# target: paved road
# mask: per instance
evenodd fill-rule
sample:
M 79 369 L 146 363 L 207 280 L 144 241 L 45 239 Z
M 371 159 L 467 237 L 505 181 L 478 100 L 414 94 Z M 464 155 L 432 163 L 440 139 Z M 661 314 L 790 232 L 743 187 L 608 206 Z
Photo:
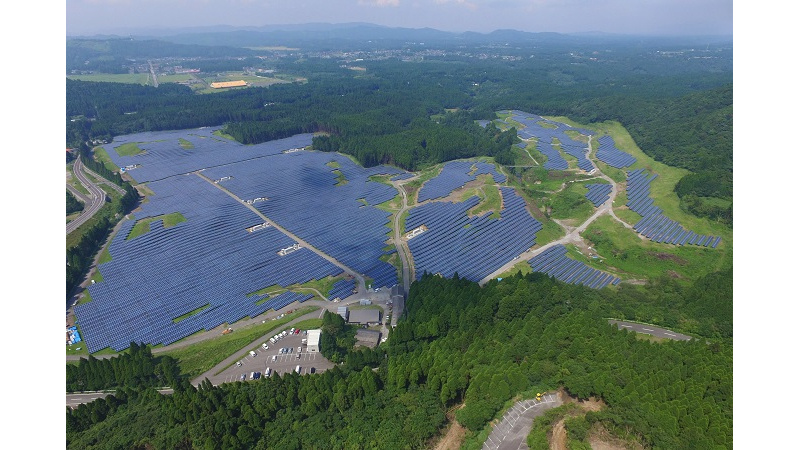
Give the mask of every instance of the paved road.
M 66 406 L 74 409 L 81 404 L 88 403 L 98 398 L 103 398 L 114 393 L 115 392 L 89 392 L 85 393 L 66 393 Z M 174 390 L 170 389 L 160 389 L 159 392 L 163 394 L 172 394 Z
M 126 193 L 124 189 L 115 183 L 112 182 L 101 176 L 88 168 L 84 166 L 83 169 L 84 171 L 98 180 L 98 184 L 104 184 L 110 187 L 114 190 L 121 195 L 125 195 Z
M 413 266 L 407 241 L 402 238 L 402 230 L 400 230 L 400 218 L 409 208 L 407 196 L 404 185 L 409 182 L 417 179 L 419 175 L 404 180 L 400 180 L 391 182 L 392 186 L 396 188 L 400 193 L 402 198 L 402 208 L 395 214 L 394 223 L 394 243 L 402 263 L 403 290 L 404 296 L 408 295 L 411 283 L 415 276 Z M 391 323 L 392 328 L 396 326 L 399 318 L 402 314 L 404 307 L 404 301 L 400 301 L 399 304 L 394 305 Z
M 693 339 L 692 337 L 666 329 L 650 325 L 624 321 L 613 319 L 609 319 L 609 324 L 617 324 L 620 329 L 625 329 L 634 331 L 645 334 L 651 335 L 660 338 L 675 340 L 687 341 Z
M 151 61 L 148 61 L 149 66 L 151 75 L 152 75 L 153 81 L 153 86 L 157 88 L 159 85 L 157 76 L 153 65 Z
M 558 393 L 545 393 L 540 402 L 534 399 L 524 400 L 516 403 L 507 411 L 500 423 L 494 426 L 483 446 L 483 450 L 516 450 L 520 448 L 528 449 L 526 441 L 534 419 L 549 409 L 559 406 L 563 403 Z
M 90 193 L 92 197 L 91 204 L 85 208 L 77 218 L 66 225 L 66 233 L 67 235 L 78 228 L 100 210 L 106 200 L 106 195 L 104 191 L 90 181 L 83 172 L 84 168 L 79 157 L 73 165 L 73 170 L 77 179 Z

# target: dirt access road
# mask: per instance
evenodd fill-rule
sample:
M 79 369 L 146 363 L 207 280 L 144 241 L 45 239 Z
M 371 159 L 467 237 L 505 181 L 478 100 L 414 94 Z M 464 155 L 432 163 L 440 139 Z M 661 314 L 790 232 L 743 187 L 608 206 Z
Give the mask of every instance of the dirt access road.
M 587 158 L 592 164 L 595 172 L 598 176 L 611 183 L 612 189 L 608 200 L 598 207 L 594 214 L 581 224 L 574 228 L 564 226 L 560 224 L 567 234 L 562 237 L 545 245 L 532 250 L 527 250 L 482 279 L 479 283 L 482 286 L 493 279 L 497 278 L 501 274 L 510 270 L 518 263 L 522 260 L 528 260 L 540 254 L 549 248 L 558 245 L 563 245 L 572 243 L 577 244 L 583 244 L 583 239 L 581 235 L 588 227 L 594 221 L 601 216 L 607 214 L 631 230 L 632 226 L 619 219 L 614 213 L 613 208 L 613 203 L 618 193 L 618 188 L 615 181 L 600 171 L 600 170 L 592 159 Z M 591 151 L 592 136 L 589 136 L 587 148 L 587 156 Z

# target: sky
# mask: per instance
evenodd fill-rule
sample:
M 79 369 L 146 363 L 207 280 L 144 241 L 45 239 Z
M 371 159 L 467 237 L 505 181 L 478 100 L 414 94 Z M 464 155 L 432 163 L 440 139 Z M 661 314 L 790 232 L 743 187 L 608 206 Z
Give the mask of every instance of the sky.
M 580 32 L 600 32 L 647 35 L 733 35 L 733 0 L 66 0 L 66 35 L 126 34 L 132 30 L 142 28 L 168 29 L 216 25 L 251 26 L 315 23 L 336 23 L 365 22 L 392 27 L 420 28 L 427 27 L 445 31 L 461 32 L 466 31 L 489 32 L 499 29 L 514 29 L 522 31 L 571 33 Z

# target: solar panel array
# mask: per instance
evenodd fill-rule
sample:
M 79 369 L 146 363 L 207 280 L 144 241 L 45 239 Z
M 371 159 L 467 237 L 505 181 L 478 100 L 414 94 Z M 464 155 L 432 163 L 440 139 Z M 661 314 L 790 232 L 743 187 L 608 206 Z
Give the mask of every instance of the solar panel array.
M 609 184 L 586 184 L 588 191 L 585 195 L 586 198 L 593 203 L 595 207 L 598 207 L 604 203 L 609 199 L 613 187 Z
M 515 110 L 511 112 L 511 119 L 525 126 L 517 131 L 519 137 L 523 139 L 537 138 L 537 149 L 548 158 L 543 167 L 549 170 L 564 170 L 568 169 L 568 164 L 553 145 L 554 138 L 559 141 L 564 152 L 573 156 L 578 160 L 578 167 L 588 173 L 595 168 L 586 155 L 588 144 L 572 139 L 565 131 L 569 130 L 576 131 L 585 136 L 592 135 L 590 131 L 584 129 L 574 128 L 566 124 L 546 119 L 540 116 Z M 541 126 L 541 122 L 555 126 L 556 128 Z
M 232 175 L 231 180 L 221 181 L 221 185 L 243 199 L 266 197 L 270 200 L 253 204 L 266 217 L 357 272 L 373 278 L 375 287 L 391 286 L 397 283 L 397 274 L 394 266 L 380 260 L 390 227 L 391 214 L 373 206 L 393 199 L 398 193 L 393 187 L 368 179 L 373 175 L 405 173 L 401 169 L 385 166 L 366 168 L 358 166 L 348 158 L 338 154 L 302 151 L 251 160 L 208 169 L 202 173 L 213 180 Z M 348 181 L 341 186 L 334 170 L 338 171 Z M 333 162 L 336 169 L 326 165 Z
M 248 295 L 266 286 L 299 284 L 342 273 L 342 269 L 305 248 L 279 257 L 278 251 L 297 243 L 274 227 L 249 230 L 265 221 L 247 207 L 248 200 L 263 199 L 250 203 L 275 222 L 353 269 L 374 279 L 375 286 L 392 286 L 398 281 L 395 266 L 379 260 L 384 249 L 390 214 L 372 206 L 396 197 L 395 188 L 367 179 L 374 174 L 408 175 L 404 170 L 383 166 L 363 169 L 342 155 L 307 151 L 283 152 L 310 144 L 310 134 L 248 147 L 213 136 L 210 129 L 148 133 L 116 138 L 115 147 L 126 142 L 140 142 L 146 153 L 121 159 L 112 151 L 108 152 L 118 164 L 129 165 L 132 158 L 142 167 L 129 172 L 138 181 L 160 179 L 147 184 L 154 193 L 135 216 L 140 219 L 178 212 L 187 220 L 165 229 L 161 220 L 152 221 L 149 232 L 126 241 L 135 223 L 128 220 L 109 246 L 112 261 L 99 266 L 104 280 L 88 288 L 93 300 L 74 309 L 87 339 L 87 348 L 93 352 L 109 346 L 116 350 L 126 349 L 131 341 L 167 345 L 193 333 L 311 298 L 288 292 L 273 298 L 263 295 Z M 196 174 L 177 175 L 204 168 L 201 173 L 237 195 L 241 203 Z M 328 162 L 336 162 L 347 183 L 341 185 Z M 180 146 L 181 138 L 195 144 L 187 151 Z M 176 323 L 172 320 L 199 309 L 197 313 Z
M 722 237 L 700 235 L 686 230 L 679 223 L 664 216 L 661 208 L 656 206 L 650 195 L 650 183 L 656 178 L 657 174 L 648 175 L 644 168 L 627 172 L 627 206 L 643 217 L 633 226 L 636 231 L 654 242 L 681 245 L 685 244 L 716 248 Z
M 461 203 L 433 202 L 411 209 L 405 225 L 405 233 L 425 224 L 428 230 L 407 242 L 413 257 L 418 279 L 424 272 L 440 274 L 448 278 L 457 272 L 460 277 L 475 281 L 482 279 L 535 244 L 536 233 L 542 229 L 542 224 L 530 215 L 526 209 L 524 200 L 511 188 L 500 187 L 503 204 L 499 219 L 490 219 L 491 211 L 478 216 L 469 217 L 467 212 L 481 201 L 475 195 Z
M 340 274 L 342 270 L 305 248 L 282 257 L 277 254 L 278 250 L 292 245 L 294 241 L 273 227 L 264 228 L 249 234 L 245 229 L 263 221 L 253 212 L 207 182 L 191 174 L 148 184 L 155 194 L 136 216 L 141 219 L 179 211 L 187 220 L 165 229 L 161 220 L 152 222 L 149 232 L 126 240 L 136 221 L 125 221 L 109 247 L 111 261 L 98 266 L 104 280 L 87 287 L 93 301 L 75 307 L 75 314 L 83 332 L 90 353 L 108 347 L 118 351 L 127 348 L 131 341 L 167 345 L 196 332 L 257 315 L 267 310 L 310 297 L 287 294 L 272 298 L 249 294 L 270 285 L 289 285 Z M 205 306 L 202 311 L 175 324 L 172 320 Z
M 332 288 L 328 293 L 328 299 L 333 299 L 337 298 L 344 299 L 352 295 L 353 291 L 356 287 L 356 280 L 354 279 L 346 280 L 348 279 L 342 279 L 335 282 Z
M 483 174 L 491 174 L 496 183 L 501 183 L 506 181 L 506 177 L 496 171 L 495 166 L 484 162 L 462 161 L 451 161 L 444 165 L 439 175 L 425 182 L 419 191 L 418 196 L 418 202 L 420 202 L 445 197 L 455 190 L 476 179 L 477 176 Z
M 573 284 L 580 284 L 591 288 L 600 289 L 610 284 L 615 285 L 619 283 L 620 279 L 608 273 L 592 268 L 584 263 L 567 257 L 567 250 L 565 246 L 559 244 L 548 248 L 544 251 L 529 260 L 529 264 L 534 271 L 544 273 L 566 283 Z
M 213 135 L 214 128 L 201 128 L 203 129 L 139 133 L 116 137 L 111 144 L 105 146 L 112 161 L 119 167 L 138 164 L 142 166 L 127 173 L 139 183 L 163 179 L 170 176 L 187 173 L 209 167 L 270 155 L 278 154 L 288 149 L 305 147 L 312 144 L 312 134 L 300 134 L 287 138 L 254 145 L 243 145 L 234 141 Z M 115 149 L 126 143 L 136 143 L 144 152 L 131 156 L 119 156 Z M 181 145 L 181 139 L 192 144 L 192 148 L 184 149 Z
M 632 165 L 637 161 L 635 157 L 617 148 L 613 139 L 611 136 L 602 136 L 597 140 L 599 145 L 596 155 L 599 160 L 615 168 L 624 168 Z

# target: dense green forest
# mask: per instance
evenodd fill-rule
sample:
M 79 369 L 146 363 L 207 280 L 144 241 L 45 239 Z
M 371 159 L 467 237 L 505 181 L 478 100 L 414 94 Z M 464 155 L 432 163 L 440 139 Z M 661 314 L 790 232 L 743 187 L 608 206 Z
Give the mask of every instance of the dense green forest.
M 115 357 L 106 359 L 98 359 L 91 355 L 87 359 L 82 357 L 77 365 L 68 364 L 66 368 L 66 386 L 67 392 L 104 390 L 123 388 L 176 386 L 180 380 L 179 369 L 176 360 L 168 356 L 153 357 L 149 347 L 132 342 L 127 352 Z
M 225 132 L 244 144 L 253 144 L 304 132 L 325 132 L 313 142 L 317 149 L 351 154 L 366 166 L 387 163 L 411 169 L 451 159 L 481 155 L 494 156 L 500 163 L 510 163 L 511 136 L 466 124 L 463 118 L 490 119 L 500 109 L 518 109 L 545 115 L 566 116 L 583 123 L 611 120 L 621 121 L 645 153 L 664 163 L 689 169 L 696 178 L 682 183 L 679 191 L 685 211 L 731 224 L 732 210 L 726 193 L 732 191 L 732 71 L 729 49 L 718 49 L 705 58 L 666 58 L 654 49 L 673 45 L 668 42 L 584 41 L 573 39 L 553 39 L 552 47 L 533 47 L 529 44 L 495 50 L 509 60 L 475 58 L 462 51 L 411 62 L 392 58 L 359 62 L 366 70 L 365 74 L 354 73 L 335 61 L 317 57 L 268 59 L 268 66 L 307 76 L 308 84 L 288 84 L 196 96 L 188 87 L 167 83 L 157 87 L 67 80 L 67 143 L 71 146 L 96 139 L 106 139 L 133 132 L 226 125 Z M 126 43 L 113 41 L 104 55 L 153 53 L 148 42 Z M 208 48 L 208 65 L 222 60 L 223 47 Z M 176 54 L 199 51 L 204 47 L 167 44 Z M 459 110 L 461 114 L 446 116 L 444 110 Z M 707 201 L 708 196 L 725 200 L 721 203 Z M 237 61 L 244 66 L 257 61 Z
M 455 418 L 473 433 L 483 428 L 506 401 L 525 391 L 563 388 L 578 398 L 601 397 L 608 407 L 589 418 L 617 436 L 631 436 L 651 448 L 731 448 L 732 440 L 732 340 L 653 343 L 607 324 L 605 317 L 615 306 L 608 304 L 607 294 L 579 286 L 567 285 L 537 273 L 490 282 L 483 287 L 463 279 L 427 275 L 411 286 L 406 315 L 391 333 L 384 349 L 349 351 L 346 364 L 320 374 L 302 376 L 292 373 L 251 382 L 228 383 L 216 388 L 205 382 L 199 389 L 180 382 L 173 395 L 164 396 L 145 391 L 123 390 L 118 397 L 97 401 L 67 413 L 67 448 L 133 447 L 180 448 L 423 448 L 444 424 L 446 409 L 463 404 Z M 710 276 L 683 290 L 677 286 L 663 301 L 689 302 L 699 291 L 716 304 L 698 305 L 687 312 L 723 322 L 732 308 L 731 272 Z M 664 285 L 640 287 L 626 296 L 631 309 L 658 290 L 664 291 Z
M 84 207 L 82 203 L 68 190 L 66 192 L 66 213 L 67 215 L 71 214 L 75 212 L 82 211 Z

